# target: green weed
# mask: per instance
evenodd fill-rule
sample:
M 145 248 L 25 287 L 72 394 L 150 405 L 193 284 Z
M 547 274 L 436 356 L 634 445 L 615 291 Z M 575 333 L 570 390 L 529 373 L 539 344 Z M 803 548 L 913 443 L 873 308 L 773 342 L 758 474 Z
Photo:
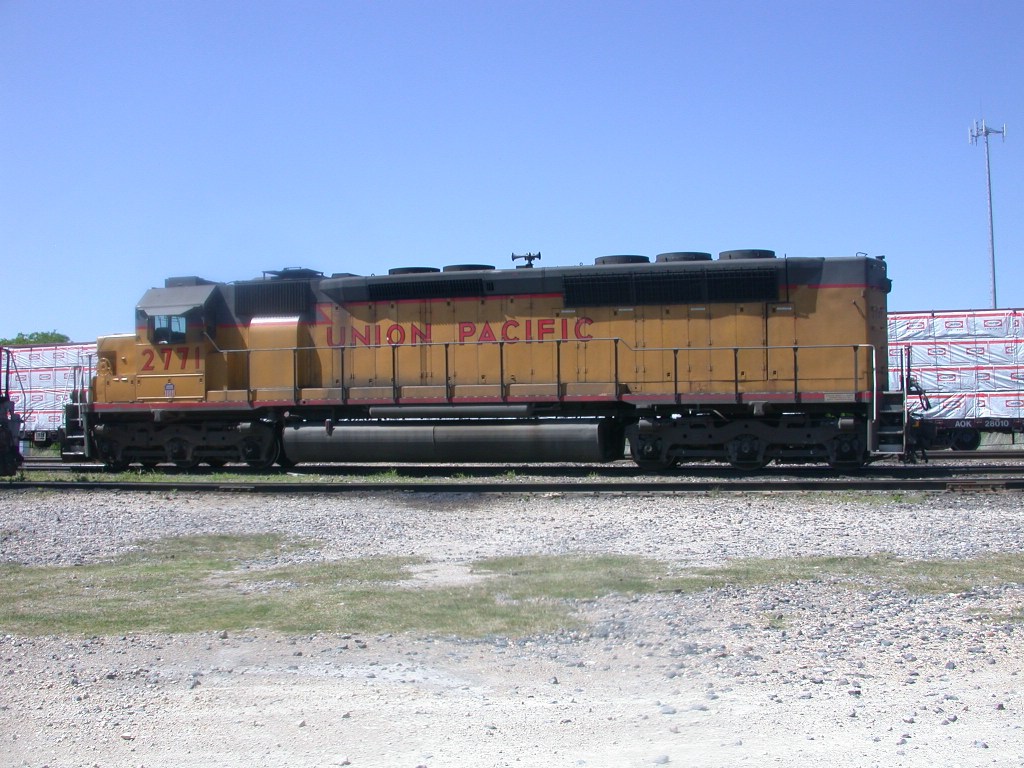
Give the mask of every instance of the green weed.
M 655 592 L 694 592 L 712 589 L 814 581 L 854 588 L 895 588 L 918 594 L 956 593 L 985 586 L 1024 582 L 1024 554 L 1005 554 L 964 561 L 909 561 L 888 555 L 738 560 L 723 567 L 676 570 L 659 561 L 634 556 L 596 555 L 494 557 L 474 563 L 468 578 L 452 584 L 415 579 L 416 558 L 315 559 L 315 543 L 268 534 L 250 536 L 201 536 L 140 543 L 133 551 L 111 561 L 80 566 L 40 567 L 0 564 L 0 631 L 24 634 L 123 634 L 135 632 L 188 632 L 261 628 L 289 632 L 414 632 L 472 637 L 489 635 L 518 636 L 579 626 L 576 604 L 614 594 L 629 596 Z M 787 621 L 781 613 L 764 619 L 769 629 L 784 629 Z M 279 563 L 309 552 L 310 562 Z

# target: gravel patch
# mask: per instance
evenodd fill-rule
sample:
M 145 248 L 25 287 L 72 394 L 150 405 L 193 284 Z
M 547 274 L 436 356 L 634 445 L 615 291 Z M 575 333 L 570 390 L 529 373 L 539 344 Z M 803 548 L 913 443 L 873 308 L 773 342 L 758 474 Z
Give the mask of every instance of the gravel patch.
M 983 585 L 965 594 L 917 596 L 886 587 L 857 590 L 826 580 L 778 586 L 603 598 L 580 605 L 589 629 L 530 638 L 469 640 L 412 636 L 319 635 L 291 638 L 268 632 L 85 638 L 0 636 L 0 766 L 251 766 L 702 766 L 830 764 L 834 766 L 1024 765 L 1024 627 L 1007 618 L 1024 607 L 1024 585 Z M 282 554 L 282 561 L 384 555 L 417 556 L 425 561 L 416 581 L 459 583 L 474 559 L 509 554 L 621 553 L 657 558 L 678 566 L 710 566 L 750 557 L 893 554 L 908 559 L 963 559 L 1024 550 L 1021 497 L 1010 494 L 927 494 L 899 500 L 888 494 L 503 495 L 401 494 L 288 496 L 8 491 L 0 492 L 0 561 L 31 565 L 92 563 L 129 551 L 141 541 L 194 534 L 272 532 L 317 541 L 316 549 Z

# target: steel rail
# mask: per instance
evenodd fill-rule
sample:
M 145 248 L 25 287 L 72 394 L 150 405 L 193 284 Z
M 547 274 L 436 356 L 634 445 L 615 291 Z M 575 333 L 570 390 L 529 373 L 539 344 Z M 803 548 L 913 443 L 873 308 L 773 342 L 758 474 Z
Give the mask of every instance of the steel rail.
M 120 470 L 110 469 L 99 463 L 64 463 L 38 460 L 26 462 L 21 468 L 23 475 L 47 472 L 62 474 L 81 473 L 98 476 L 145 472 L 168 477 L 194 477 L 198 483 L 204 476 L 225 474 L 260 482 L 269 482 L 284 475 L 334 478 L 378 476 L 386 472 L 402 478 L 417 479 L 444 479 L 492 478 L 498 480 L 512 475 L 523 481 L 530 477 L 563 478 L 590 478 L 596 481 L 611 483 L 633 480 L 646 483 L 691 482 L 697 479 L 717 478 L 724 481 L 755 480 L 779 482 L 789 478 L 815 479 L 830 478 L 947 478 L 986 475 L 1016 475 L 1024 473 L 1024 461 L 999 464 L 970 463 L 965 465 L 940 461 L 912 464 L 879 463 L 856 469 L 836 470 L 824 465 L 772 465 L 755 472 L 740 470 L 724 464 L 706 463 L 685 465 L 659 473 L 644 473 L 631 460 L 597 465 L 521 464 L 496 465 L 408 464 L 389 466 L 374 464 L 305 464 L 292 468 L 256 469 L 243 464 L 231 464 L 217 468 L 204 466 L 186 469 L 167 464 L 147 469 L 136 467 Z
M 967 492 L 1024 491 L 1024 476 L 1018 477 L 957 477 L 901 478 L 897 477 L 787 478 L 782 479 L 728 478 L 665 481 L 635 480 L 612 482 L 519 481 L 489 482 L 458 480 L 423 482 L 342 482 L 210 481 L 11 481 L 0 484 L 0 488 L 15 490 L 33 489 L 95 491 L 116 491 L 198 493 L 218 492 L 268 494 L 410 493 L 417 494 L 597 494 L 645 495 L 706 493 L 878 491 L 929 492 Z
M 945 466 L 947 462 L 961 462 L 1006 461 L 1024 463 L 1024 449 L 980 449 L 973 451 L 935 451 L 914 463 L 898 465 L 891 461 L 883 461 L 870 464 L 859 470 L 855 469 L 846 471 L 865 471 L 883 467 L 912 467 Z M 29 455 L 24 457 L 23 470 L 58 470 L 65 468 L 83 471 L 103 471 L 104 465 L 98 461 L 67 463 L 54 456 L 40 455 Z M 329 464 L 322 465 L 306 463 L 290 469 L 294 472 L 319 472 L 327 468 L 373 472 L 379 471 L 384 465 Z M 579 471 L 580 466 L 554 463 L 540 464 L 515 464 L 509 465 L 487 464 L 487 471 L 505 471 L 509 466 L 528 467 L 530 472 L 549 474 L 553 471 L 563 471 L 568 465 Z M 623 461 L 589 465 L 584 470 L 588 472 L 606 472 L 610 468 L 617 471 L 640 472 L 632 460 L 624 459 Z M 423 462 L 414 464 L 400 465 L 403 469 L 414 469 L 428 473 L 462 470 L 466 467 L 449 464 L 442 465 Z M 792 471 L 794 467 L 804 470 L 833 471 L 824 464 L 802 465 L 771 465 L 766 471 L 781 469 Z M 691 471 L 695 468 L 734 470 L 725 463 L 694 463 L 682 465 L 678 471 Z M 226 465 L 223 469 L 245 471 L 247 466 L 238 462 Z M 157 466 L 162 470 L 175 471 L 173 465 L 165 462 Z M 477 471 L 484 469 L 479 465 L 471 465 L 470 469 Z M 201 466 L 199 472 L 207 470 Z

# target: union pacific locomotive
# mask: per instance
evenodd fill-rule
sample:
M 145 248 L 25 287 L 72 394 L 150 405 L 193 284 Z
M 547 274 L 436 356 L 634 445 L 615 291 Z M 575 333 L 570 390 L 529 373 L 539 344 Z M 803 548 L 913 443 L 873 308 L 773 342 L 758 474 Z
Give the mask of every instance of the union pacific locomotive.
M 397 268 L 382 276 L 330 275 L 299 267 L 267 272 L 257 279 L 222 284 L 195 277 L 174 277 L 146 292 L 137 305 L 134 333 L 99 338 L 97 366 L 90 383 L 68 407 L 63 447 L 66 458 L 95 457 L 112 466 L 244 462 L 257 467 L 305 462 L 601 462 L 623 457 L 627 441 L 632 458 L 644 469 L 666 469 L 682 461 L 720 461 L 753 470 L 773 460 L 826 462 L 837 467 L 856 467 L 882 454 L 904 454 L 904 396 L 887 390 L 887 279 L 885 261 L 873 258 L 777 258 L 773 251 L 745 250 L 719 253 L 673 252 L 655 257 L 605 256 L 586 266 L 540 268 L 533 253 L 513 270 L 477 264 Z

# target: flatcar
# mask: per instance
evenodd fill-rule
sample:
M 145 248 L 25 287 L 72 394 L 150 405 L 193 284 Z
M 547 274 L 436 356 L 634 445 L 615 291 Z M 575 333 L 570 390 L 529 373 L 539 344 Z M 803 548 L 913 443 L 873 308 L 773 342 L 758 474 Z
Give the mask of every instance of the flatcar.
M 10 398 L 22 419 L 21 439 L 35 447 L 44 448 L 58 441 L 64 415 L 64 407 L 73 392 L 83 384 L 81 377 L 95 356 L 96 342 L 86 343 L 62 343 L 13 345 L 8 348 L 10 355 Z
M 196 277 L 173 277 L 145 293 L 135 307 L 135 332 L 99 338 L 92 382 L 68 407 L 62 453 L 69 458 L 93 456 L 113 466 L 170 462 L 182 467 L 242 461 L 257 467 L 304 462 L 601 462 L 623 458 L 627 442 L 633 459 L 644 469 L 667 469 L 683 461 L 719 461 L 754 470 L 773 460 L 822 462 L 852 468 L 881 455 L 905 452 L 903 392 L 887 390 L 887 296 L 891 287 L 884 260 L 869 257 L 779 258 L 770 250 L 720 252 L 670 252 L 651 258 L 629 255 L 598 257 L 592 265 L 540 268 L 533 253 L 514 269 L 478 264 L 394 268 L 386 275 L 325 274 L 302 267 L 268 271 L 258 278 L 223 284 Z
M 909 360 L 912 368 L 916 394 L 908 401 L 917 441 L 925 449 L 975 450 L 984 438 L 991 442 L 1015 440 L 1024 432 L 1024 310 L 1017 308 L 980 310 L 941 310 L 889 312 L 890 386 L 899 387 L 900 360 Z M 1004 436 L 999 440 L 993 436 L 1000 433 Z

